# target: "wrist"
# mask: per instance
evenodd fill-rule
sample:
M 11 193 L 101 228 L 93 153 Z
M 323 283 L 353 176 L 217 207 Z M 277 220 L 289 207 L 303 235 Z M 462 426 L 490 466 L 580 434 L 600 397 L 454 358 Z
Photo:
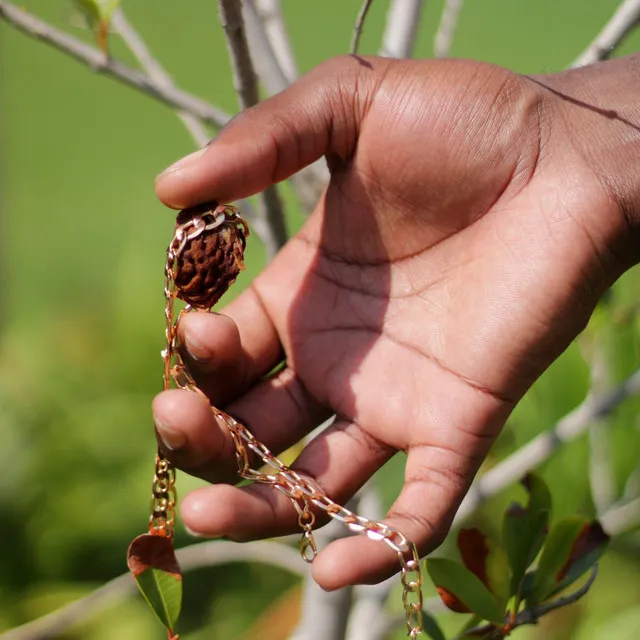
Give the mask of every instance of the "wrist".
M 616 214 L 614 239 L 628 267 L 640 262 L 640 54 L 634 55 L 552 75 L 530 77 L 549 93 L 554 106 L 554 117 L 565 130 L 564 141 L 576 149 L 592 170 L 594 178 L 602 184 L 613 204 Z

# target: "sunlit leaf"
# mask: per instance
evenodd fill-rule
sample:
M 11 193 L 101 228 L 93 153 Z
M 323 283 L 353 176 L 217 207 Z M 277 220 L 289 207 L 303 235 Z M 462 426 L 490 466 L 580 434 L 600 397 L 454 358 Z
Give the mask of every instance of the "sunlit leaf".
M 103 21 L 110 22 L 113 13 L 118 7 L 121 3 L 121 0 L 106 0 L 102 2 L 103 8 L 102 13 Z
M 182 598 L 182 575 L 176 559 L 172 539 L 158 535 L 144 534 L 134 539 L 130 546 L 127 557 L 127 564 L 143 595 L 162 623 L 172 633 L 180 613 Z
M 101 3 L 97 0 L 73 0 L 73 3 L 86 19 L 89 25 L 92 29 L 96 28 L 102 19 L 102 8 Z
M 504 621 L 504 613 L 492 595 L 480 580 L 463 565 L 447 559 L 435 558 L 427 561 L 426 565 L 427 570 L 441 597 L 446 605 L 453 610 L 463 609 L 464 613 L 472 612 L 495 624 L 502 625 Z M 452 608 L 451 604 L 458 608 Z

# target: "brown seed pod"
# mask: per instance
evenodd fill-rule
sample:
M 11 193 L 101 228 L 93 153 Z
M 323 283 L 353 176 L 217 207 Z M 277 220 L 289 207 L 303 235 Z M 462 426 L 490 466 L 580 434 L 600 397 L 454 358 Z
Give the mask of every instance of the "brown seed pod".
M 228 206 L 219 206 L 215 202 L 181 211 L 177 219 L 177 228 L 182 228 L 188 238 L 176 257 L 173 273 L 177 296 L 195 308 L 210 309 L 235 281 L 240 271 L 244 269 L 244 252 L 249 231 L 247 224 L 240 216 L 235 208 Z

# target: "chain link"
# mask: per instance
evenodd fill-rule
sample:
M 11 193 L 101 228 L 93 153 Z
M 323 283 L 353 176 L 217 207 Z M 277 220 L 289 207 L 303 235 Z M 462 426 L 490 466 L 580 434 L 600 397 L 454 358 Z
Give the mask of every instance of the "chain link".
M 227 428 L 234 444 L 239 477 L 249 480 L 271 485 L 290 500 L 298 515 L 298 523 L 303 532 L 300 542 L 300 553 L 303 561 L 311 563 L 318 553 L 313 531 L 316 518 L 313 507 L 325 512 L 329 517 L 342 523 L 353 533 L 366 535 L 370 539 L 383 542 L 397 553 L 403 590 L 402 599 L 406 620 L 408 638 L 423 637 L 422 608 L 423 604 L 421 568 L 416 546 L 399 531 L 384 523 L 365 518 L 340 505 L 321 492 L 312 480 L 289 468 L 281 461 L 243 425 L 221 410 L 212 406 L 212 412 L 219 422 Z M 227 206 L 216 208 L 177 227 L 167 253 L 165 272 L 165 292 L 166 344 L 162 354 L 164 362 L 164 389 L 169 388 L 171 379 L 177 387 L 202 394 L 183 361 L 176 347 L 177 328 L 183 315 L 192 309 L 187 304 L 174 323 L 174 303 L 175 297 L 174 264 L 188 241 L 230 219 L 245 224 L 235 208 Z M 175 498 L 175 470 L 167 459 L 158 453 L 153 486 L 153 504 L 149 530 L 171 536 L 173 531 Z M 250 458 L 251 453 L 274 473 L 268 473 L 252 468 Z

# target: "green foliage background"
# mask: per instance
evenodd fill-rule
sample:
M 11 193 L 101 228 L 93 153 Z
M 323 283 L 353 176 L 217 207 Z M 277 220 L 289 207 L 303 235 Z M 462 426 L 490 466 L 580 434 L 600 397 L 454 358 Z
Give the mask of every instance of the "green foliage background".
M 0 631 L 43 614 L 126 570 L 124 556 L 130 538 L 145 529 L 154 446 L 149 404 L 160 386 L 162 334 L 162 264 L 174 217 L 155 200 L 152 180 L 161 169 L 193 148 L 181 124 L 169 109 L 84 67 L 2 24 L 0 30 L 2 153 L 0 276 Z M 526 73 L 553 72 L 569 64 L 611 15 L 617 0 L 468 0 L 464 9 L 453 55 L 487 60 Z M 181 87 L 210 99 L 232 113 L 237 109 L 214 1 L 123 0 L 129 16 Z M 237 564 L 188 574 L 182 638 L 187 640 L 241 638 L 264 610 L 296 583 L 290 575 L 255 565 Z M 556 615 L 540 629 L 519 632 L 518 638 L 635 640 L 640 623 L 640 538 L 634 532 L 616 540 L 589 598 Z M 573 345 L 531 391 L 515 413 L 487 464 L 493 464 L 554 422 L 584 398 L 590 377 L 578 345 Z M 347 49 L 360 0 L 282 0 L 301 71 Z M 640 300 L 637 268 L 617 284 L 607 305 L 600 307 L 582 342 L 596 337 L 605 344 L 614 382 L 630 374 L 640 363 L 640 321 L 621 319 L 621 313 Z M 557 516 L 575 512 L 594 514 L 588 484 L 588 442 L 584 437 L 555 456 L 542 470 L 554 493 Z M 134 598 L 68 634 L 65 638 L 150 640 L 165 637 L 142 599 Z M 617 481 L 621 489 L 640 460 L 639 399 L 629 401 L 609 420 Z M 88 41 L 91 35 L 73 25 L 71 4 L 62 0 L 23 0 L 21 6 Z M 373 6 L 361 43 L 361 52 L 375 53 L 388 3 L 378 0 Z M 429 56 L 442 0 L 428 2 L 420 32 L 417 56 Z M 379 476 L 384 501 L 390 502 L 401 481 L 403 460 L 398 456 Z M 479 525 L 497 532 L 500 511 L 515 493 L 507 492 L 477 515 Z M 247 271 L 234 290 L 235 295 L 263 265 L 264 253 L 254 239 L 250 246 Z M 110 42 L 114 55 L 134 63 L 115 36 Z M 620 54 L 640 49 L 640 33 L 628 39 Z M 303 219 L 292 204 L 289 223 L 294 230 Z M 181 493 L 199 484 L 179 475 Z M 186 545 L 190 539 L 180 531 L 177 544 Z

